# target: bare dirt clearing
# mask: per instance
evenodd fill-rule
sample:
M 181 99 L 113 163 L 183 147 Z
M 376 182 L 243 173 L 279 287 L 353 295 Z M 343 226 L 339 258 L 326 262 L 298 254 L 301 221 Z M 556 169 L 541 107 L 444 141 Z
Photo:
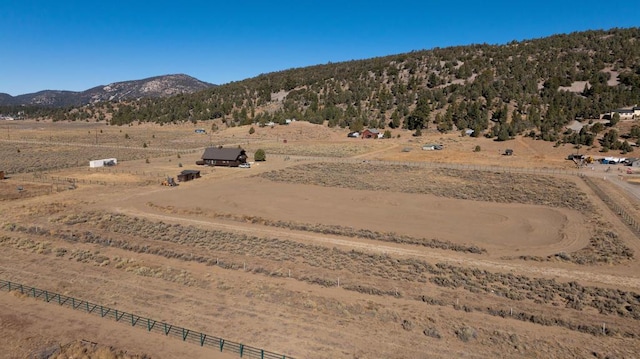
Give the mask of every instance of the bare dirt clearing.
M 509 142 L 517 155 L 508 158 L 500 153 L 505 145 L 486 140 L 429 134 L 423 142 L 446 142 L 445 151 L 422 151 L 408 133 L 388 141 L 348 140 L 344 131 L 306 124 L 259 128 L 249 137 L 247 127 L 232 128 L 207 136 L 192 133 L 197 125 L 109 127 L 100 128 L 93 124 L 47 124 L 47 129 L 61 140 L 108 132 L 113 149 L 131 139 L 149 141 L 159 156 L 126 160 L 111 169 L 89 170 L 86 165 L 48 172 L 46 177 L 69 177 L 87 181 L 74 189 L 0 201 L 0 277 L 102 304 L 298 358 L 417 357 L 635 357 L 638 351 L 640 310 L 639 241 L 578 177 L 497 171 L 475 171 L 427 166 L 375 163 L 370 160 L 426 162 L 448 161 L 492 166 L 567 169 L 565 149 L 527 138 Z M 0 315 L 6 334 L 0 346 L 13 357 L 22 357 L 53 344 L 83 339 L 154 357 L 211 357 L 219 353 L 103 319 L 2 292 Z M 267 149 L 267 160 L 248 169 L 194 167 L 203 147 L 211 142 Z M 173 188 L 159 186 L 159 180 L 186 168 L 202 169 L 203 177 Z M 43 139 L 47 132 L 23 127 L 11 129 L 11 136 L 26 141 Z M 0 183 L 9 195 L 23 178 L 21 174 Z M 299 162 L 299 156 L 333 157 L 335 161 L 308 158 Z M 176 142 L 185 153 L 168 152 Z M 411 152 L 400 152 L 406 146 L 417 146 Z M 484 150 L 473 154 L 476 143 Z M 635 208 L 628 199 L 624 208 Z
M 189 187 L 137 197 L 132 201 L 112 204 L 118 207 L 135 207 L 140 211 L 146 211 L 146 203 L 170 204 L 179 209 L 199 208 L 204 213 L 217 212 L 307 223 L 324 223 L 356 228 L 364 228 L 382 232 L 386 231 L 417 237 L 435 238 L 460 244 L 474 244 L 487 249 L 491 254 L 516 255 L 521 252 L 544 256 L 563 251 L 571 252 L 586 246 L 589 232 L 583 229 L 584 217 L 574 211 L 530 205 L 479 202 L 471 206 L 466 201 L 425 195 L 369 191 L 356 191 L 348 189 L 278 183 L 252 178 L 244 178 L 216 182 L 214 191 L 209 181 L 202 181 Z M 450 216 L 455 211 L 455 217 Z

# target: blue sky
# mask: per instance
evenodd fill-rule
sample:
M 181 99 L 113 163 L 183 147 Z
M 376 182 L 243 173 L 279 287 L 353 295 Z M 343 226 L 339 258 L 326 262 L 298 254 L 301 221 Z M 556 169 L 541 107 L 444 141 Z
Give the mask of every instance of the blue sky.
M 431 48 L 480 43 L 498 44 L 584 30 L 635 27 L 640 26 L 640 1 L 494 1 L 395 0 L 391 1 L 334 1 L 241 1 L 135 1 L 64 1 L 1 0 L 0 8 L 0 92 L 16 95 L 48 89 L 80 91 L 100 85 L 167 74 L 184 73 L 210 83 L 223 84 L 270 72 L 325 63 L 368 58 Z

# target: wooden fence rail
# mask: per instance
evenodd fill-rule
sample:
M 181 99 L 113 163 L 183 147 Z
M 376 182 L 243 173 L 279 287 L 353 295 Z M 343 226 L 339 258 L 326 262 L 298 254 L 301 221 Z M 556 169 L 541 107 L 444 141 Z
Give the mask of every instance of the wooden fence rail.
M 240 358 L 259 359 L 293 359 L 292 357 L 268 351 L 207 334 L 152 319 L 121 311 L 79 299 L 5 280 L 0 280 L 0 290 L 8 291 L 17 291 L 24 295 L 42 300 L 48 303 L 53 303 L 73 309 L 83 311 L 89 314 L 99 315 L 103 318 L 112 319 L 118 322 L 159 334 L 172 337 L 201 346 L 225 352 L 238 354 Z

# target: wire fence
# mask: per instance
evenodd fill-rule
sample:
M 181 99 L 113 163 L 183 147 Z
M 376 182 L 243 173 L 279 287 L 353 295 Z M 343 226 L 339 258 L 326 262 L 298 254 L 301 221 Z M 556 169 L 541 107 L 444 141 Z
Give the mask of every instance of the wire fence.
M 134 161 L 152 158 L 156 158 L 187 155 L 202 151 L 200 148 L 176 149 L 172 148 L 123 146 L 119 145 L 103 145 L 63 142 L 48 142 L 32 140 L 4 140 L 0 139 L 0 145 L 4 143 L 27 144 L 25 145 L 68 147 L 70 151 L 64 151 L 44 162 L 41 160 L 48 157 L 42 154 L 41 150 L 34 149 L 31 151 L 23 149 L 20 159 L 6 159 L 3 170 L 10 175 L 28 173 L 38 173 L 44 171 L 49 171 L 62 170 L 76 168 L 83 168 L 89 165 L 89 160 L 101 155 L 91 150 L 96 149 L 103 149 L 102 156 L 107 156 L 105 153 L 110 153 L 107 157 L 113 157 L 118 158 L 118 162 Z
M 29 174 L 29 175 L 23 173 L 21 174 L 13 174 L 6 177 L 16 184 L 19 192 L 23 193 L 23 187 L 25 190 L 29 187 L 27 183 L 37 183 L 49 185 L 51 186 L 49 192 L 50 193 L 76 189 L 78 183 L 83 183 L 102 184 L 106 185 L 106 183 L 99 181 L 87 181 L 69 177 L 60 177 L 52 176 L 36 173 Z M 35 192 L 28 190 L 32 195 L 35 193 L 43 193 L 37 191 Z
M 59 186 L 65 186 L 70 187 L 67 189 L 75 189 L 76 186 L 80 184 L 111 186 L 115 186 L 123 183 L 116 181 L 109 181 L 90 179 L 86 179 L 71 177 L 52 176 L 44 173 L 33 172 L 29 174 L 24 173 L 16 174 L 12 174 L 6 177 L 15 181 L 38 183 L 44 183 Z M 162 179 L 167 178 L 169 175 L 165 173 L 151 171 L 131 170 L 116 169 L 109 167 L 104 167 L 102 168 L 88 168 L 89 172 L 103 173 L 126 174 L 134 175 L 144 177 L 154 182 L 160 183 Z
M 62 189 L 75 189 L 78 184 L 92 184 L 108 186 L 109 185 L 115 185 L 115 183 L 110 183 L 106 181 L 93 180 L 70 177 L 51 176 L 41 173 L 35 173 L 28 174 L 11 174 L 8 178 L 13 181 L 20 182 L 44 183 L 62 187 Z
M 121 311 L 79 299 L 9 281 L 0 280 L 0 289 L 8 292 L 15 291 L 27 296 L 43 300 L 48 303 L 53 303 L 76 310 L 83 311 L 89 314 L 98 315 L 103 318 L 111 319 L 121 323 L 144 329 L 148 331 L 176 338 L 196 345 L 234 354 L 238 354 L 240 358 L 259 359 L 292 359 L 292 357 L 275 353 L 218 337 L 152 319 Z
M 621 217 L 624 223 L 640 238 L 640 223 L 622 207 L 619 205 L 604 192 L 593 180 L 593 179 L 587 176 L 580 176 L 584 181 L 609 208 L 616 214 Z
M 114 167 L 104 167 L 88 168 L 87 170 L 88 172 L 122 174 L 127 174 L 146 177 L 159 178 L 165 178 L 169 175 L 164 172 L 148 171 L 133 169 L 126 169 Z
M 28 139 L 0 139 L 0 142 L 21 144 L 29 144 L 53 146 L 80 147 L 115 149 L 138 150 L 149 152 L 159 152 L 163 155 L 186 154 L 193 153 L 201 149 L 199 148 L 189 148 L 177 149 L 161 147 L 141 146 L 126 146 L 114 144 L 107 144 L 85 143 L 61 141 L 48 141 Z
M 415 162 L 395 161 L 373 160 L 354 158 L 328 157 L 316 156 L 301 156 L 277 154 L 270 154 L 271 157 L 282 158 L 287 161 L 302 162 L 307 161 L 356 164 L 354 163 L 364 163 L 372 165 L 390 165 L 405 166 L 427 168 L 438 168 L 468 170 L 488 171 L 512 173 L 551 174 L 556 175 L 579 175 L 581 171 L 558 168 L 532 168 L 512 167 L 488 165 L 481 165 L 457 163 L 437 162 Z

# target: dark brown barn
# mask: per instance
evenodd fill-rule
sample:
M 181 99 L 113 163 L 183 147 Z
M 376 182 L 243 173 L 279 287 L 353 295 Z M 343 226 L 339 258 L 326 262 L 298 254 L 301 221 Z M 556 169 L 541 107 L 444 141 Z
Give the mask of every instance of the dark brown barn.
M 240 148 L 228 148 L 214 147 L 206 148 L 204 153 L 201 157 L 205 165 L 216 166 L 220 166 L 237 167 L 242 163 L 246 163 L 247 157 L 245 150 Z
M 201 177 L 200 175 L 200 171 L 198 170 L 183 170 L 177 177 L 178 181 L 181 182 L 189 181 Z
M 0 180 L 3 180 L 5 178 L 4 175 L 4 171 L 0 171 Z

